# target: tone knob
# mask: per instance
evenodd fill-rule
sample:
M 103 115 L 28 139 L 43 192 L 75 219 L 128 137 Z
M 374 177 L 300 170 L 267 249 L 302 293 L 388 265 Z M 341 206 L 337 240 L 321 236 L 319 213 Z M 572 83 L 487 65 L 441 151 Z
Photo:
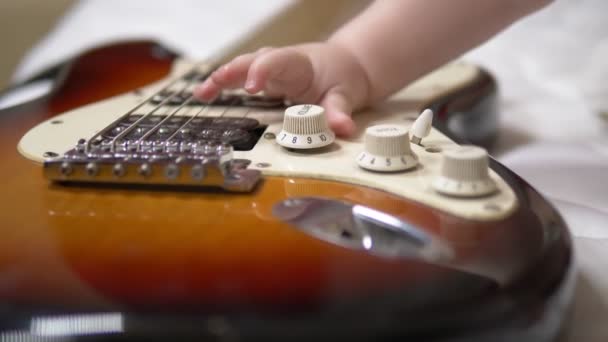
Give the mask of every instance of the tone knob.
M 376 171 L 383 171 L 387 172 L 394 171 L 401 171 L 413 168 L 418 164 L 417 156 L 411 151 L 409 137 L 407 129 L 403 127 L 395 125 L 375 125 L 367 128 L 365 133 L 364 142 L 364 151 L 357 156 L 357 162 L 359 166 L 365 169 Z
M 308 104 L 292 106 L 286 109 L 284 117 L 283 128 L 276 138 L 278 144 L 285 147 L 295 149 L 311 149 L 323 147 L 332 143 L 335 139 L 335 135 L 331 130 L 328 125 L 324 109 L 319 106 Z
M 453 149 L 447 150 L 443 152 L 443 163 L 441 169 L 441 175 L 432 183 L 435 190 L 442 194 L 460 197 L 473 197 L 491 194 L 497 190 L 496 183 L 489 177 L 488 155 L 485 149 L 475 146 L 466 145 Z

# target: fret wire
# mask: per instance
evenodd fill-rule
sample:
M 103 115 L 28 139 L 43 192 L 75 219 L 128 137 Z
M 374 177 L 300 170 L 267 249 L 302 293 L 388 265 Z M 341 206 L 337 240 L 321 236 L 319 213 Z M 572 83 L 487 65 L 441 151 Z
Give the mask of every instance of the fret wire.
M 147 98 L 136 106 L 115 120 L 110 124 L 87 140 L 85 148 L 86 153 L 90 151 L 92 142 L 98 138 L 102 136 L 112 129 L 118 124 L 131 115 L 137 110 L 143 106 L 148 103 L 156 96 L 160 94 L 168 89 L 176 83 L 184 78 L 189 73 L 197 71 L 198 69 L 204 62 L 197 63 L 190 69 L 183 74 L 174 78 L 174 79 L 169 81 L 167 85 Z M 111 147 L 113 153 L 114 151 L 114 142 Z

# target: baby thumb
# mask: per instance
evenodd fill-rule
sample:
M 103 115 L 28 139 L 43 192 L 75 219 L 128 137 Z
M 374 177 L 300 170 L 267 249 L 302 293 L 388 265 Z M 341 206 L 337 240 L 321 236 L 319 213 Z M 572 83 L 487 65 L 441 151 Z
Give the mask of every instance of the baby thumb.
M 356 127 L 354 122 L 351 117 L 352 113 L 352 104 L 348 97 L 344 95 L 344 93 L 335 89 L 330 89 L 325 95 L 320 104 L 325 108 L 328 121 L 330 127 L 339 137 L 350 137 L 355 131 Z

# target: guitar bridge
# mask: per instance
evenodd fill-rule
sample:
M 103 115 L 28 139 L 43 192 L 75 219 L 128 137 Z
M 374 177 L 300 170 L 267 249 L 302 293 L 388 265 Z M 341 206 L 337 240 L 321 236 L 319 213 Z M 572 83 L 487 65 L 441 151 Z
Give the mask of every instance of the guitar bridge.
M 260 138 L 266 127 L 246 114 L 241 117 L 224 116 L 233 107 L 260 108 L 280 108 L 285 104 L 283 99 L 257 95 L 224 92 L 211 103 L 204 103 L 194 98 L 191 88 L 194 84 L 206 78 L 208 74 L 193 70 L 127 112 L 89 139 L 81 139 L 74 148 L 57 158 L 47 159 L 44 163 L 44 175 L 51 181 L 62 183 L 94 183 L 141 185 L 207 187 L 219 187 L 227 191 L 242 192 L 252 191 L 262 176 L 259 171 L 246 169 L 250 161 L 231 158 L 234 151 L 247 151 L 252 149 Z M 219 115 L 208 117 L 206 111 L 221 107 Z
M 231 192 L 251 192 L 262 176 L 259 171 L 245 169 L 250 161 L 239 159 L 232 159 L 232 147 L 228 145 L 216 145 L 208 144 L 195 149 L 196 152 L 150 153 L 125 153 L 121 152 L 105 153 L 82 153 L 76 148 L 68 152 L 62 157 L 45 161 L 44 166 L 44 175 L 51 181 L 62 183 L 101 183 L 110 184 L 172 186 L 205 187 L 218 187 Z
M 219 187 L 225 190 L 235 192 L 251 192 L 261 177 L 259 171 L 245 169 L 250 161 L 231 158 L 234 150 L 249 150 L 254 146 L 264 129 L 255 119 L 222 117 L 211 118 L 169 117 L 162 114 L 146 118 L 134 115 L 128 116 L 104 130 L 104 133 L 89 141 L 81 139 L 75 147 L 60 157 L 46 160 L 44 164 L 44 173 L 47 179 L 61 183 L 95 183 L 139 185 L 207 187 Z

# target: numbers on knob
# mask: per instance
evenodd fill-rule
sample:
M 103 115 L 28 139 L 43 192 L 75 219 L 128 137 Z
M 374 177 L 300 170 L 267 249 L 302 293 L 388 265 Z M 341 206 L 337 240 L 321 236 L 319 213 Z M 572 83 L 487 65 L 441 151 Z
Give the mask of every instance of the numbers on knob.
M 357 160 L 357 164 L 363 169 L 376 172 L 391 172 L 404 171 L 412 169 L 417 165 L 417 156 L 411 151 L 407 128 L 398 125 L 386 124 L 367 127 L 364 139 L 364 151 L 362 151 Z
M 283 123 L 283 127 L 276 140 L 278 144 L 291 150 L 296 149 L 314 149 L 323 147 L 332 143 L 335 139 L 335 135 L 330 129 L 325 116 L 325 109 L 319 106 L 308 104 L 303 104 L 290 107 L 286 109 Z
M 491 179 L 489 171 L 489 163 L 487 151 L 479 147 L 467 145 L 463 145 L 453 149 L 443 151 L 442 158 L 441 172 L 433 182 L 433 187 L 438 193 L 455 197 L 471 197 L 488 196 L 497 192 L 497 187 L 495 182 Z

